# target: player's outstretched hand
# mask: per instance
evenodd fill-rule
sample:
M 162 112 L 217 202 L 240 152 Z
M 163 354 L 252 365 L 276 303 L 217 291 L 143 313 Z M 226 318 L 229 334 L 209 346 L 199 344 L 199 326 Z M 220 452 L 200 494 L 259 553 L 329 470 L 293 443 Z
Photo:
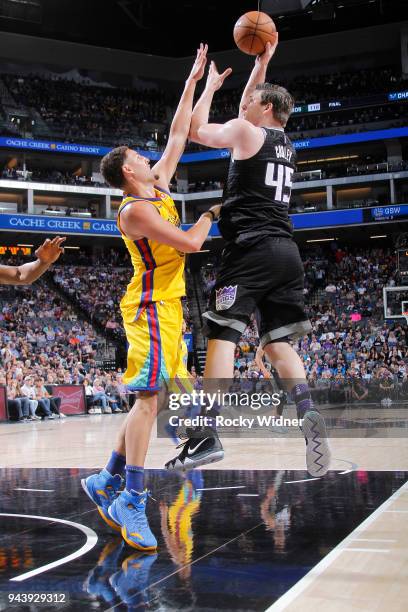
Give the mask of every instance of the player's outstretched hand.
M 189 79 L 196 81 L 200 80 L 203 76 L 207 60 L 207 56 L 208 46 L 207 44 L 200 43 L 199 49 L 197 49 L 197 53 L 196 58 L 191 71 Z
M 207 89 L 211 89 L 212 91 L 216 91 L 221 88 L 225 79 L 232 73 L 232 69 L 228 68 L 221 74 L 219 74 L 218 70 L 213 60 L 211 62 L 207 79 L 206 86 Z
M 276 50 L 278 44 L 279 36 L 277 32 L 276 42 L 273 45 L 269 42 L 266 43 L 265 49 L 263 53 L 257 56 L 255 60 L 256 64 L 266 65 L 266 67 L 273 56 Z
M 63 247 L 61 245 L 65 242 L 66 238 L 57 236 L 53 240 L 46 239 L 44 243 L 35 251 L 35 254 L 39 260 L 43 263 L 48 264 L 54 263 L 64 251 Z

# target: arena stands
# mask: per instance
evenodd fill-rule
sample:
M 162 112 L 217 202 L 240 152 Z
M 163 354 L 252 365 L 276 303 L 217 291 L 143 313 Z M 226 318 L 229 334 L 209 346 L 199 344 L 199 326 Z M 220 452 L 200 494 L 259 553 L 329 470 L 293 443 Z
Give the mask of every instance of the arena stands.
M 127 411 L 131 401 L 121 381 L 122 368 L 109 371 L 98 365 L 98 351 L 106 338 L 110 337 L 122 344 L 124 340 L 119 303 L 131 275 L 128 255 L 112 250 L 105 255 L 105 265 L 90 260 L 80 252 L 68 255 L 69 260 L 55 268 L 47 280 L 30 287 L 2 287 L 0 293 L 0 376 L 10 390 L 10 400 L 19 399 L 28 376 L 44 385 L 61 384 L 84 384 L 89 413 Z M 337 401 L 372 400 L 380 397 L 384 405 L 396 398 L 408 398 L 408 350 L 406 340 L 406 327 L 397 321 L 384 323 L 383 312 L 382 287 L 397 282 L 395 253 L 379 249 L 340 248 L 305 250 L 302 254 L 306 273 L 305 298 L 313 328 L 312 333 L 297 340 L 295 346 L 304 362 L 317 402 Z M 262 377 L 254 361 L 258 340 L 257 324 L 252 320 L 236 349 L 234 377 L 258 380 Z M 210 258 L 209 265 L 200 268 L 199 281 L 205 301 L 215 281 L 215 269 Z M 194 322 L 186 302 L 184 308 L 189 331 L 194 330 Z M 45 414 L 39 403 L 31 417 Z M 14 404 L 10 405 L 11 415 L 19 418 Z M 194 367 L 192 373 L 197 377 Z
M 54 283 L 71 299 L 94 321 L 114 337 L 123 341 L 125 337 L 119 305 L 121 299 L 132 276 L 132 269 L 128 258 L 125 254 L 122 264 L 114 266 L 109 264 L 88 266 L 57 266 L 53 273 Z M 184 305 L 184 314 L 188 331 L 190 331 L 191 323 L 187 305 Z
M 383 401 L 399 397 L 408 398 L 408 349 L 406 341 L 406 326 L 396 322 L 384 322 L 383 311 L 382 286 L 396 284 L 396 257 L 391 251 L 338 248 L 332 251 L 328 250 L 310 253 L 302 253 L 306 274 L 305 297 L 309 317 L 312 323 L 312 333 L 296 341 L 295 348 L 304 361 L 308 377 L 314 387 L 317 401 L 322 402 L 340 398 L 349 401 L 363 397 L 371 400 L 380 396 Z M 256 324 L 253 320 L 238 345 L 235 358 L 235 378 L 259 378 L 259 373 L 254 358 L 258 343 Z M 206 267 L 201 269 L 201 277 L 204 294 L 208 295 L 215 281 L 215 269 Z
M 278 74 L 274 74 L 272 65 L 268 74 L 268 81 L 286 87 L 298 103 L 306 103 L 324 100 L 350 98 L 388 92 L 406 88 L 407 82 L 396 67 L 385 67 L 381 69 L 366 69 L 358 71 L 313 75 L 301 75 L 289 80 L 284 79 Z M 239 88 L 221 91 L 214 100 L 213 109 L 213 114 L 219 116 L 226 116 L 236 114 L 245 82 L 243 81 Z
M 121 383 L 120 378 L 121 370 L 111 373 L 98 367 L 97 356 L 106 342 L 84 318 L 79 317 L 75 309 L 48 285 L 43 281 L 38 281 L 34 286 L 11 288 L 6 286 L 0 288 L 0 377 L 7 384 L 9 399 L 24 397 L 24 386 L 28 381 L 32 387 L 38 381 L 47 386 L 55 384 L 85 384 L 89 382 L 94 383 L 96 377 L 104 387 L 107 398 L 106 403 L 100 395 L 95 397 L 96 391 L 89 396 L 88 405 L 93 407 L 95 403 L 102 404 L 103 411 L 119 411 L 126 402 L 124 396 L 121 401 L 114 399 L 114 389 L 108 389 L 109 385 Z M 31 414 L 31 420 L 35 420 L 41 412 L 41 401 Z M 15 410 L 10 410 L 12 417 L 17 415 Z M 43 398 L 34 396 L 35 401 Z M 20 414 L 20 421 L 24 420 Z
M 136 126 L 146 121 L 162 124 L 166 119 L 166 106 L 173 104 L 173 98 L 163 91 L 154 89 L 142 91 L 85 85 L 75 81 L 62 78 L 46 78 L 39 75 L 18 75 L 4 74 L 0 77 L 19 108 L 31 109 L 33 117 L 38 114 L 42 120 L 33 125 L 33 134 L 37 137 L 51 136 L 68 141 L 96 142 L 111 145 L 119 141 L 132 140 L 140 136 Z
M 50 137 L 70 142 L 98 143 L 112 146 L 119 143 L 131 143 L 159 150 L 165 146 L 165 134 L 168 118 L 173 115 L 176 97 L 169 91 L 161 89 L 151 89 L 141 90 L 91 85 L 57 76 L 53 77 L 37 74 L 13 74 L 3 73 L 0 77 L 0 85 L 20 109 L 25 109 L 31 118 L 30 129 L 34 138 Z M 333 74 L 298 76 L 290 80 L 285 80 L 271 72 L 268 76 L 269 80 L 285 86 L 293 95 L 297 104 L 326 100 L 333 98 L 340 100 L 346 98 L 397 91 L 407 86 L 406 82 L 396 67 L 385 67 L 379 70 L 367 69 L 352 73 L 344 72 Z M 349 132 L 360 131 L 358 126 L 387 121 L 392 126 L 402 125 L 404 117 L 404 104 L 377 105 L 357 109 L 310 115 L 292 115 L 287 129 L 294 139 L 306 137 L 312 130 L 314 136 L 326 135 L 339 130 Z M 212 109 L 212 118 L 225 120 L 236 116 L 242 90 L 242 86 L 235 89 L 227 89 L 217 94 Z M 145 123 L 161 125 L 153 139 L 144 133 L 143 127 Z M 190 150 L 198 148 L 194 144 Z

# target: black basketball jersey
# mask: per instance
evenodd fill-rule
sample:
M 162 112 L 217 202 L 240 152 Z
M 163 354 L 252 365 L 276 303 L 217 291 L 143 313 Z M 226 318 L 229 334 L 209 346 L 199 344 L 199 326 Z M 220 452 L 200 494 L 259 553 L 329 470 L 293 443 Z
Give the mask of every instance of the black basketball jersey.
M 265 141 L 258 153 L 246 160 L 231 160 L 226 185 L 224 191 L 219 223 L 220 232 L 225 240 L 243 246 L 252 244 L 264 236 L 292 237 L 292 224 L 288 214 L 289 205 L 292 183 L 292 176 L 295 169 L 296 152 L 290 140 L 282 130 L 273 128 L 262 128 L 265 133 Z

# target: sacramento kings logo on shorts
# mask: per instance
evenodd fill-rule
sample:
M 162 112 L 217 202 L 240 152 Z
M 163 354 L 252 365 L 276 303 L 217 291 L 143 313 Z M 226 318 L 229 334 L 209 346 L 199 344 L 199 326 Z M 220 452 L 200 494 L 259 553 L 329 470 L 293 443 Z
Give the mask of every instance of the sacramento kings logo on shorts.
M 217 311 L 229 309 L 234 303 L 236 298 L 237 289 L 237 285 L 233 286 L 229 286 L 216 290 L 216 309 Z

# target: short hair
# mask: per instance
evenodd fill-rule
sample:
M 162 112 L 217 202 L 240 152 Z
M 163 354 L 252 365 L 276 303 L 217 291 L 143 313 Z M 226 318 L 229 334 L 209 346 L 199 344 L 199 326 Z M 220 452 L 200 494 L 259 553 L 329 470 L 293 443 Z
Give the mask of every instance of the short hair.
M 272 102 L 273 108 L 273 116 L 284 128 L 294 108 L 294 100 L 290 93 L 285 88 L 275 84 L 265 83 L 256 85 L 256 90 L 261 91 L 261 104 L 265 105 Z
M 123 145 L 113 149 L 102 158 L 100 166 L 100 170 L 105 180 L 110 186 L 121 189 L 123 186 L 125 181 L 122 169 L 129 147 Z

